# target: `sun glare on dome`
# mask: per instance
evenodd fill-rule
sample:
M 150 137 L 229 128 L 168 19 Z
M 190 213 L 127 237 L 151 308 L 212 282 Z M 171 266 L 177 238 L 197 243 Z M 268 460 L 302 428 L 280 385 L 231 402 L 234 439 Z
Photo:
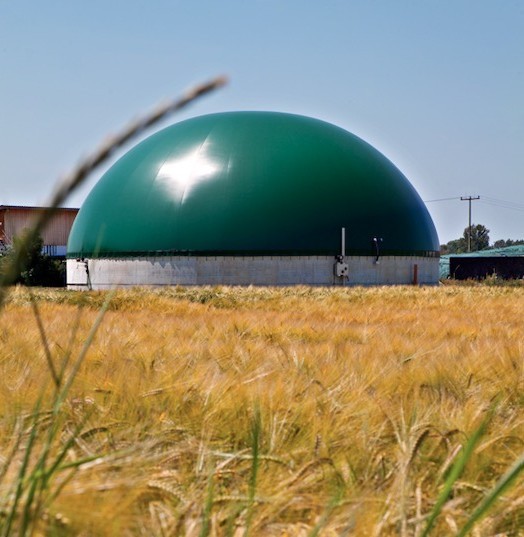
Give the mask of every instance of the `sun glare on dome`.
M 181 203 L 188 197 L 193 189 L 199 184 L 211 178 L 220 168 L 220 164 L 209 158 L 201 149 L 190 153 L 178 158 L 166 161 L 161 167 L 157 176 L 156 181 L 162 185 L 169 194 Z

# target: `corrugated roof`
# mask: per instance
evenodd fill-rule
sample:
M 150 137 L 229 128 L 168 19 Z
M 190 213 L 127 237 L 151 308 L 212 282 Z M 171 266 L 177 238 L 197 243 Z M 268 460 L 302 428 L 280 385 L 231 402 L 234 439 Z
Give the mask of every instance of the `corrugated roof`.
M 503 248 L 497 248 L 489 249 L 473 252 L 457 254 L 448 254 L 440 256 L 440 279 L 445 279 L 449 277 L 450 273 L 450 264 L 449 257 L 503 257 L 524 256 L 524 245 L 516 245 Z

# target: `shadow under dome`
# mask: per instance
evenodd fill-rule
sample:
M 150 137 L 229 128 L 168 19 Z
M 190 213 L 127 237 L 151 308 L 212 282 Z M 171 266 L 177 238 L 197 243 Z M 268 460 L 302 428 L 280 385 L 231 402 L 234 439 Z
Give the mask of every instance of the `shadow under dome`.
M 429 213 L 415 190 L 402 173 L 378 151 L 356 136 L 331 124 L 303 116 L 270 112 L 232 112 L 198 117 L 175 124 L 151 136 L 126 153 L 97 183 L 82 206 L 71 231 L 67 257 L 113 257 L 160 254 L 220 255 L 334 255 L 340 251 L 340 228 L 346 227 L 346 254 L 372 254 L 372 237 L 380 237 L 382 254 L 422 255 L 439 251 L 438 238 Z

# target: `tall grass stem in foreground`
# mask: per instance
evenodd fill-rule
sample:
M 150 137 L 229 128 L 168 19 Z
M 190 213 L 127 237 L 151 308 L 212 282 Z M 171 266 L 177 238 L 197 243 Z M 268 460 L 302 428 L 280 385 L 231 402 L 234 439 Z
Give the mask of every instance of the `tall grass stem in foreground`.
M 45 210 L 39 213 L 33 225 L 28 232 L 12 257 L 0 279 L 0 309 L 5 301 L 7 289 L 16 279 L 18 274 L 22 271 L 27 257 L 29 247 L 66 199 L 85 179 L 89 175 L 112 155 L 119 148 L 136 136 L 170 114 L 182 109 L 196 99 L 224 85 L 227 81 L 226 77 L 222 76 L 191 88 L 180 97 L 159 105 L 150 113 L 134 121 L 117 134 L 108 138 L 99 149 L 80 162 L 76 168 L 58 184 Z
M 55 367 L 50 349 L 49 344 L 42 321 L 37 302 L 33 294 L 28 287 L 28 291 L 34 315 L 40 336 L 50 374 L 56 389 L 59 390 L 60 386 L 60 379 Z

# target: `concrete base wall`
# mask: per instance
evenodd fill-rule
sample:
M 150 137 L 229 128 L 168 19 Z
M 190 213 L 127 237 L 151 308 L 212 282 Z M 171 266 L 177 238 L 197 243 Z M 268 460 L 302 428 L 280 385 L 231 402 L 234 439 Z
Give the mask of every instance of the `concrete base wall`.
M 335 277 L 335 259 L 330 256 L 305 256 L 215 257 L 163 256 L 114 259 L 87 259 L 83 261 L 67 259 L 67 284 L 69 289 L 104 289 L 114 287 L 145 285 L 157 286 L 168 285 L 324 285 L 381 285 L 414 284 L 415 264 L 418 284 L 437 284 L 439 277 L 439 258 L 407 256 L 382 256 L 377 264 L 373 257 L 364 256 L 346 257 L 345 261 L 349 266 L 349 274 L 347 278 Z

